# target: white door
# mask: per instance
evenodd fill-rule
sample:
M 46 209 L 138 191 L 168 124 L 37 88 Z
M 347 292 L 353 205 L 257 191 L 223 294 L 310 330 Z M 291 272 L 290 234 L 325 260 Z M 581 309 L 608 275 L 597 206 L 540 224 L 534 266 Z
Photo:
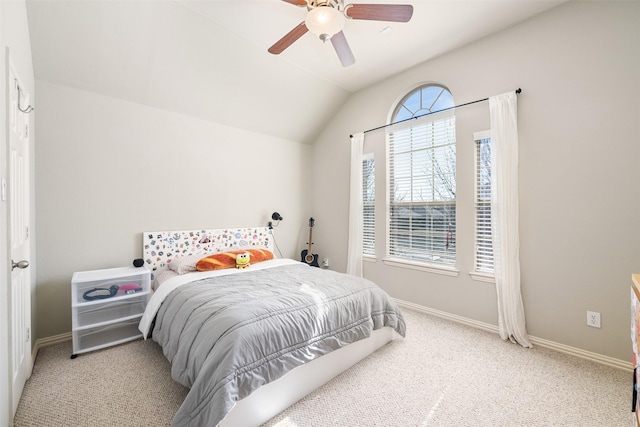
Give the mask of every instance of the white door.
M 29 104 L 29 96 L 22 83 L 13 63 L 9 57 L 8 83 L 9 103 L 7 115 L 9 147 L 9 186 L 8 191 L 9 213 L 9 232 L 12 270 L 9 291 L 10 344 L 9 355 L 11 388 L 12 418 L 15 414 L 24 385 L 31 372 L 31 310 L 30 271 L 28 264 L 30 258 L 29 223 L 29 141 L 30 135 L 29 114 L 22 112 Z

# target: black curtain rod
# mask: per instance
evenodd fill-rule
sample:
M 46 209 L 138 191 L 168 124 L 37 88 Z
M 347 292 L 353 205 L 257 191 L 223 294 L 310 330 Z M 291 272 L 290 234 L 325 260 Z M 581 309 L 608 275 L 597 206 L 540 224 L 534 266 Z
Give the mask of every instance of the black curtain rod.
M 453 109 L 462 107 L 481 102 L 487 101 L 490 98 L 486 98 L 474 101 L 447 108 L 433 112 L 427 113 L 417 116 L 395 122 L 367 130 L 362 133 L 366 133 L 385 128 L 394 125 L 408 121 L 421 118 L 430 115 Z M 522 91 L 521 87 L 515 90 L 515 94 L 520 94 Z M 353 138 L 353 135 L 350 135 L 350 138 Z

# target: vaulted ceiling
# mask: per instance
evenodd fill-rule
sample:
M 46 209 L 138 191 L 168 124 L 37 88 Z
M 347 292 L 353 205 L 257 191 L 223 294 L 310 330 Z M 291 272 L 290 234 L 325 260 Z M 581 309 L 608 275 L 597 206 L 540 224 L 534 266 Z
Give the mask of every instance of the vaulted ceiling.
M 407 23 L 347 20 L 344 31 L 357 62 L 348 68 L 342 67 L 330 43 L 324 43 L 311 33 L 306 34 L 278 56 L 266 50 L 305 18 L 306 9 L 281 0 L 27 0 L 35 76 L 39 80 L 168 110 L 293 141 L 312 143 L 317 133 L 351 94 L 380 80 L 533 16 L 566 0 L 366 0 L 365 3 L 408 3 L 414 6 L 413 18 Z

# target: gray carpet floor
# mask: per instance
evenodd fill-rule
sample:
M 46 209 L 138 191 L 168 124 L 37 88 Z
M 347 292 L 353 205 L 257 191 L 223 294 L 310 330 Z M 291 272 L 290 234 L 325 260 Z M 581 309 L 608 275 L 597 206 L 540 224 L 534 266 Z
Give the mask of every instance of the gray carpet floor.
M 404 308 L 407 325 L 407 339 L 396 337 L 392 342 L 269 421 L 264 427 L 384 426 L 553 427 L 631 426 L 631 373 L 541 348 L 526 349 L 501 340 L 496 335 Z M 15 419 L 16 427 L 62 426 L 168 426 L 188 390 L 171 380 L 169 365 L 155 342 L 140 340 L 100 351 L 84 354 L 70 361 L 71 342 L 40 349 L 31 378 L 27 382 Z

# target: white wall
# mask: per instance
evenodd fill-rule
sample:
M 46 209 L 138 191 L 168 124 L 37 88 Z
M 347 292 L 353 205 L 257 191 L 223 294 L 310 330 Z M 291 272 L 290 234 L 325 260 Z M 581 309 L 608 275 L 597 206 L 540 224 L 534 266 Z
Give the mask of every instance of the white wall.
M 23 84 L 30 95 L 30 103 L 34 104 L 38 101 L 34 93 L 34 77 L 25 1 L 0 1 L 0 136 L 0 177 L 8 180 L 8 153 L 6 121 L 6 104 L 7 100 L 6 85 L 6 58 L 8 49 L 15 65 L 20 74 Z M 0 425 L 9 425 L 11 416 L 11 404 L 9 394 L 10 387 L 8 350 L 9 346 L 9 317 L 8 309 L 10 274 L 9 264 L 10 259 L 8 237 L 9 214 L 7 201 L 0 201 L 0 243 L 0 257 L 3 261 L 0 265 L 0 287 L 2 295 L 0 299 L 0 394 Z M 35 275 L 32 271 L 36 268 L 35 235 L 31 234 L 31 267 L 32 273 L 32 301 L 35 297 Z M 34 151 L 35 124 L 35 111 L 31 116 L 31 153 Z M 32 196 L 35 183 L 32 175 L 30 184 Z M 32 215 L 32 222 L 34 217 L 33 212 L 35 201 L 32 197 L 31 203 Z M 32 311 L 32 322 L 35 322 L 36 313 Z M 31 159 L 33 172 L 34 155 Z
M 335 110 L 348 96 L 349 92 L 320 77 L 302 70 L 282 57 L 267 54 L 268 45 L 283 35 L 280 25 L 271 25 L 258 46 L 244 37 L 242 28 L 228 29 L 203 15 L 190 9 L 192 2 L 174 1 L 29 1 L 27 5 L 33 48 L 34 63 L 38 80 L 145 104 L 234 127 L 310 144 L 322 125 L 321 120 L 330 118 Z M 275 16 L 289 9 L 272 1 Z M 313 100 L 311 109 L 301 104 L 301 100 Z M 268 20 L 273 16 L 261 16 L 260 20 Z M 246 26 L 251 25 L 251 18 L 247 17 Z M 292 6 L 290 13 L 297 13 Z
M 37 158 L 37 218 L 39 263 L 37 296 L 38 338 L 47 337 L 71 331 L 70 282 L 73 271 L 107 268 L 128 265 L 142 254 L 142 231 L 235 227 L 267 225 L 273 211 L 279 211 L 284 219 L 275 230 L 276 240 L 284 256 L 297 257 L 310 201 L 307 178 L 310 167 L 311 146 L 275 138 L 87 92 L 37 81 L 39 128 Z
M 459 104 L 522 88 L 519 98 L 520 168 L 520 205 L 522 292 L 530 335 L 624 360 L 630 360 L 629 303 L 631 273 L 640 271 L 640 174 L 638 170 L 640 122 L 640 2 L 569 2 L 544 14 L 400 74 L 360 92 L 350 98 L 315 143 L 313 150 L 314 182 L 313 214 L 317 219 L 316 248 L 321 257 L 330 257 L 334 269 L 345 270 L 348 227 L 349 134 L 386 124 L 390 110 L 403 95 L 421 83 L 438 82 L 448 87 Z M 459 276 L 454 278 L 384 265 L 384 208 L 378 209 L 377 263 L 365 263 L 365 276 L 379 283 L 394 297 L 468 318 L 497 325 L 494 285 L 471 280 L 468 273 L 473 269 L 473 132 L 489 129 L 487 102 L 457 109 L 458 165 L 458 216 L 457 243 Z M 384 204 L 384 133 L 379 131 L 366 134 L 366 147 L 377 152 L 378 200 Z M 586 310 L 602 312 L 602 329 L 586 327 Z

